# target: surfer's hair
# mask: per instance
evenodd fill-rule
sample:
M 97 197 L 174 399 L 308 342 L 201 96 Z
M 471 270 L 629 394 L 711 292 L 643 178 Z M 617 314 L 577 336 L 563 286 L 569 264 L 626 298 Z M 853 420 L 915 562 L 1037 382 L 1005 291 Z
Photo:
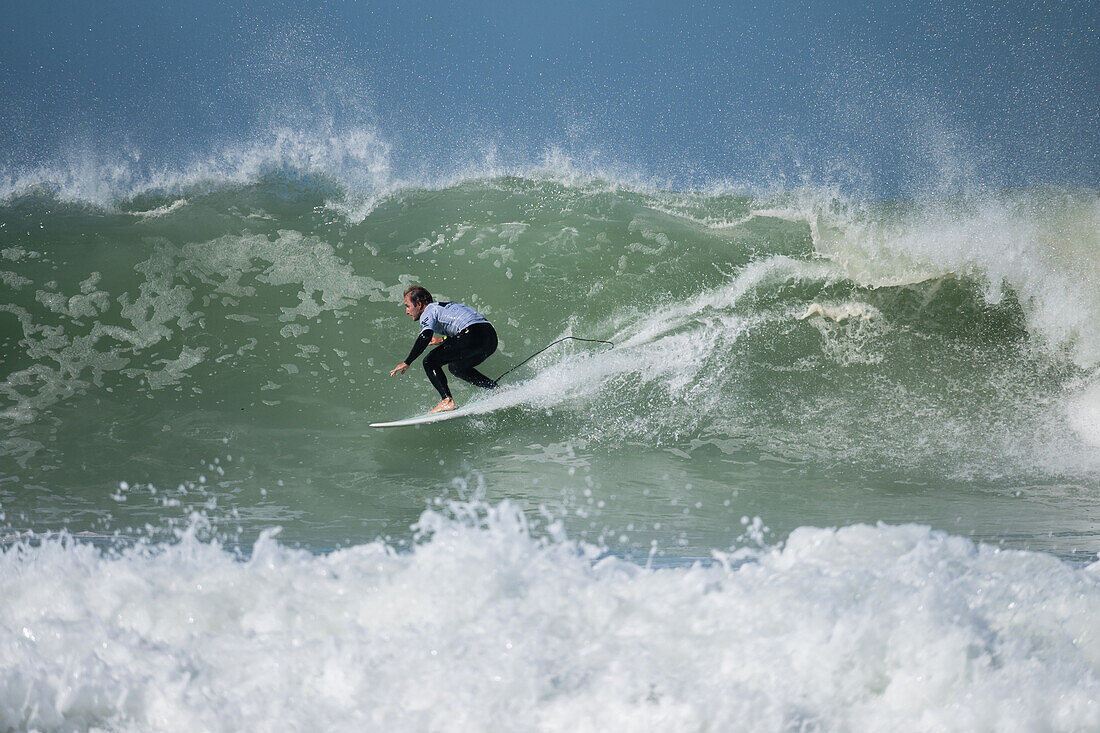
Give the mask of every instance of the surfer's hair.
M 420 305 L 426 305 L 433 302 L 433 297 L 427 289 L 418 285 L 410 285 L 403 294 L 407 296 L 413 304 Z

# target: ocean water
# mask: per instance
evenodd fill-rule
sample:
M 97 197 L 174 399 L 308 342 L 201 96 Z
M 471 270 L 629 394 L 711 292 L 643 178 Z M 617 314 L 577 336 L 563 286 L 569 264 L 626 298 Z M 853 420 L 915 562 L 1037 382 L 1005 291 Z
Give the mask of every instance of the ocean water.
M 367 186 L 319 153 L 304 159 L 284 149 L 156 179 L 123 169 L 112 183 L 79 171 L 10 179 L 0 210 L 0 340 L 3 356 L 0 422 L 0 730 L 462 729 L 595 730 L 1097 729 L 1100 713 L 1100 199 L 1094 189 L 1043 187 L 877 201 L 846 196 L 831 188 L 671 190 L 582 171 L 560 155 L 524 171 L 478 171 L 418 185 L 377 177 Z M 561 336 L 611 340 L 615 346 L 566 341 L 517 369 L 492 394 L 454 385 L 473 417 L 404 430 L 374 431 L 367 423 L 417 414 L 437 401 L 419 366 L 390 378 L 417 333 L 400 302 L 411 282 L 477 307 L 497 325 L 502 347 L 482 367 L 494 377 Z
M 43 3 L 5 6 L 0 42 L 0 731 L 600 731 L 1100 731 L 1100 46 L 1097 2 L 805 3 L 381 2 Z M 468 417 L 398 431 L 368 425 L 422 413 L 438 401 L 419 364 L 391 378 L 418 333 L 400 301 L 410 283 L 481 310 L 497 327 L 501 348 L 480 367 L 502 385 L 491 393 L 451 380 Z

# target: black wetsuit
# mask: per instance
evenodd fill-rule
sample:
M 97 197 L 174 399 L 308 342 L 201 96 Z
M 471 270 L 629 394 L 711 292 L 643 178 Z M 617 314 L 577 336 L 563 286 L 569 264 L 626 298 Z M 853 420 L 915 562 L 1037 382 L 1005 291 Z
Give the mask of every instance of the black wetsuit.
M 448 364 L 451 374 L 476 386 L 492 389 L 497 384 L 474 368 L 481 363 L 496 350 L 498 343 L 497 333 L 490 323 L 483 321 L 472 324 L 444 341 L 425 356 L 423 364 L 429 380 L 439 393 L 442 399 L 452 398 L 442 367 Z M 433 336 L 432 331 L 424 330 L 418 337 L 404 363 L 411 364 L 429 344 Z

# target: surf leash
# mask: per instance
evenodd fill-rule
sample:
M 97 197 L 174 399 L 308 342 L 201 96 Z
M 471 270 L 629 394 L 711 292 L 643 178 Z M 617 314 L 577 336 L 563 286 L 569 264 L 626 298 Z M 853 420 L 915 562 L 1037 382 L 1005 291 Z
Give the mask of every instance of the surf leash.
M 568 340 L 574 340 L 584 342 L 606 344 L 613 347 L 614 343 L 606 340 L 582 338 L 571 336 L 567 336 L 552 342 L 514 366 L 501 375 L 501 376 L 494 380 L 494 384 L 499 384 L 499 381 L 512 372 L 555 345 Z

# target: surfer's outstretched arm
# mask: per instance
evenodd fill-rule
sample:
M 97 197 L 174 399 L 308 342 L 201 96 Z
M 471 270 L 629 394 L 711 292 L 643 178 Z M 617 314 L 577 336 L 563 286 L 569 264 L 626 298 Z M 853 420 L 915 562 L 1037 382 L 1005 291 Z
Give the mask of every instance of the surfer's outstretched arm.
M 433 331 L 429 329 L 424 329 L 418 336 L 409 354 L 403 363 L 407 364 L 411 364 L 430 344 L 433 339 Z
M 391 377 L 398 373 L 405 373 L 409 366 L 429 345 L 433 345 L 442 342 L 443 338 L 435 337 L 432 330 L 424 329 L 417 338 L 407 358 L 390 372 Z

